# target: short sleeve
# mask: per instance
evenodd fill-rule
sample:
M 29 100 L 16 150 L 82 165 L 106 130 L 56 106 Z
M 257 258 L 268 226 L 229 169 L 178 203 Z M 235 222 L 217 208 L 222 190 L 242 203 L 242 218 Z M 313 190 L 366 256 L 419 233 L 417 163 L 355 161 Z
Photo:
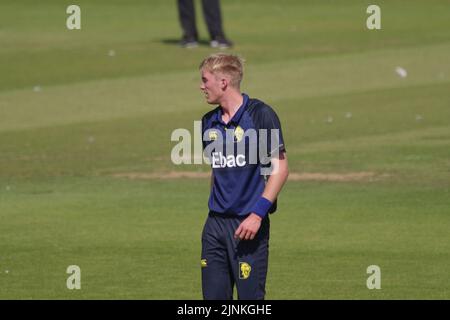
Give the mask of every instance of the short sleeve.
M 266 148 L 268 158 L 278 153 L 286 152 L 286 150 L 282 131 L 281 124 L 279 118 L 273 109 L 268 106 L 264 106 L 261 111 L 260 117 L 257 117 L 260 119 L 259 128 L 260 145 Z M 260 130 L 263 129 L 263 131 Z

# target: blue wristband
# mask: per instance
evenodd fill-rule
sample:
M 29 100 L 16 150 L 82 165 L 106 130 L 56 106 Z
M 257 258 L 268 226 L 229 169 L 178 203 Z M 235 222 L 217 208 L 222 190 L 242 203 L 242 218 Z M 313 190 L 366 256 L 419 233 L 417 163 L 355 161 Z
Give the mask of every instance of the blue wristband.
M 255 213 L 256 214 L 262 218 L 264 218 L 267 214 L 272 206 L 272 202 L 267 199 L 263 197 L 261 197 L 254 205 L 251 212 Z

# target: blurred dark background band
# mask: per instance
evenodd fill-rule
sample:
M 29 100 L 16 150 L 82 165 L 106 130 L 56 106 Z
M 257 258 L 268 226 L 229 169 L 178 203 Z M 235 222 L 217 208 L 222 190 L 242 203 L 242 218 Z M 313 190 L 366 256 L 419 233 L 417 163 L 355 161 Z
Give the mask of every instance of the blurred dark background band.
M 223 29 L 222 16 L 220 4 L 220 0 L 202 0 L 203 15 L 207 26 L 210 38 L 210 45 L 213 47 L 223 47 L 223 48 L 232 46 L 232 43 L 226 37 Z M 199 36 L 196 24 L 195 4 L 193 0 L 177 0 L 179 14 L 179 18 L 183 33 L 183 36 L 180 44 L 184 47 L 194 47 L 198 45 Z

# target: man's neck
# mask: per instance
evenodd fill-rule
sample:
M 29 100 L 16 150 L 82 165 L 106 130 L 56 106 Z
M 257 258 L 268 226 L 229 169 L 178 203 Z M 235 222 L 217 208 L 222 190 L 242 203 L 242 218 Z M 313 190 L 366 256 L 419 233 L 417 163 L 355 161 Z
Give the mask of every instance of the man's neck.
M 223 111 L 223 114 L 225 118 L 225 120 L 229 121 L 234 115 L 243 103 L 243 97 L 241 93 L 237 91 L 236 91 L 226 97 L 221 101 L 220 105 Z

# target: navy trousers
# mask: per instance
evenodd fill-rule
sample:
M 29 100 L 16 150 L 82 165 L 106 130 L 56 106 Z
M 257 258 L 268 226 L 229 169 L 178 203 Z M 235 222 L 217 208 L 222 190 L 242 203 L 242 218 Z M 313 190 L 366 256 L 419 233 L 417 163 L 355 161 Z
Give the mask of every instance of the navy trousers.
M 268 265 L 269 232 L 270 226 L 269 216 L 267 216 L 263 219 L 260 229 L 253 240 L 238 240 L 234 239 L 234 234 L 236 230 L 245 217 L 228 216 L 210 212 L 203 229 L 202 238 L 202 250 L 201 261 L 203 297 L 207 300 L 233 300 L 233 287 L 236 285 L 238 299 L 249 300 L 260 300 L 264 299 L 265 293 L 265 287 Z
M 222 18 L 219 0 L 202 0 L 202 6 L 205 20 L 207 25 L 211 40 L 218 39 L 216 38 L 224 37 L 224 33 L 222 27 Z M 183 37 L 192 40 L 198 40 L 198 34 L 196 24 L 194 0 L 178 0 L 179 19 L 183 30 Z

